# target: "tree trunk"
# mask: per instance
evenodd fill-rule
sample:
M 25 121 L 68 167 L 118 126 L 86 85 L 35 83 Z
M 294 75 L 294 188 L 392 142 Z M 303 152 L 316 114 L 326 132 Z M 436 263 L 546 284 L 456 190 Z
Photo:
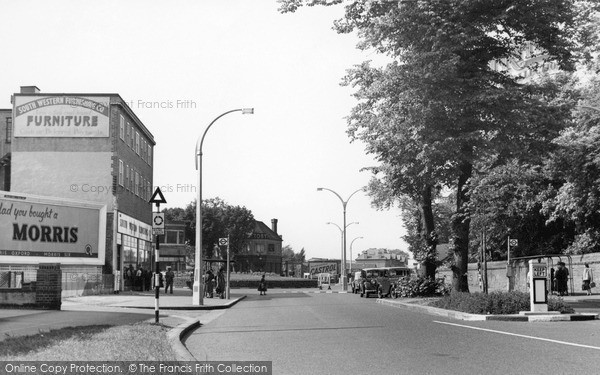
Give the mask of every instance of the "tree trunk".
M 420 208 L 423 226 L 421 229 L 421 236 L 427 248 L 427 255 L 422 263 L 425 270 L 425 277 L 435 278 L 436 264 L 437 254 L 436 250 L 437 242 L 437 236 L 435 230 L 435 226 L 432 205 L 432 191 L 433 189 L 431 185 L 427 184 L 422 188 L 421 197 Z
M 453 274 L 453 278 L 452 282 L 453 290 L 463 292 L 469 292 L 468 281 L 468 268 L 469 240 L 470 218 L 467 207 L 469 200 L 468 194 L 469 190 L 467 183 L 472 174 L 472 163 L 464 161 L 460 166 L 456 198 L 456 212 L 452 220 L 452 224 L 451 245 L 454 251 L 454 260 L 452 268 Z

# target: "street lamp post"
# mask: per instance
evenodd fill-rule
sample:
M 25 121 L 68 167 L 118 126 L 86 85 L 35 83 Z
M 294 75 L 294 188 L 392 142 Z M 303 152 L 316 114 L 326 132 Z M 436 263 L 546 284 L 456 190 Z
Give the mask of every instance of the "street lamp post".
M 334 225 L 340 230 L 341 240 L 341 247 L 342 245 L 341 252 L 341 259 L 345 258 L 344 257 L 344 230 L 338 225 L 332 222 L 328 222 L 325 224 L 329 224 Z M 359 222 L 352 222 L 348 224 L 344 227 L 346 228 L 353 224 L 359 224 Z M 340 273 L 341 275 L 341 271 L 340 269 Z
M 352 272 L 352 246 L 355 240 L 359 239 L 363 239 L 363 237 L 357 237 L 353 239 L 350 244 L 350 272 Z
M 195 257 L 193 295 L 192 305 L 203 305 L 204 290 L 204 286 L 201 279 L 203 266 L 202 263 L 202 212 L 201 208 L 202 200 L 202 148 L 205 136 L 210 128 L 217 120 L 226 115 L 233 112 L 242 112 L 242 114 L 254 114 L 254 108 L 241 108 L 227 111 L 215 118 L 208 126 L 205 130 L 201 138 L 198 138 L 196 145 L 195 152 L 196 168 L 198 171 L 198 189 L 196 213 L 196 236 Z
M 334 191 L 328 188 L 320 187 L 316 189 L 319 191 L 326 190 L 331 192 L 337 196 L 340 200 L 342 204 L 343 208 L 343 238 L 342 243 L 343 241 L 342 265 L 342 280 L 343 290 L 347 292 L 347 288 L 348 284 L 347 282 L 346 265 L 346 207 L 348 202 L 352 196 L 358 192 L 363 190 L 362 188 L 355 191 L 344 201 L 340 195 Z

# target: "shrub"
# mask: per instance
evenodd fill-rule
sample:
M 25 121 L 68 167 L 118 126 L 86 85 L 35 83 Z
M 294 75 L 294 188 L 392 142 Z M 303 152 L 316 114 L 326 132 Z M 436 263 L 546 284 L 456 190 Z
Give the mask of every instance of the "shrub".
M 501 315 L 512 314 L 516 314 L 522 311 L 530 311 L 530 297 L 528 293 L 514 291 L 512 292 L 494 292 L 487 294 L 479 292 L 473 293 L 453 292 L 437 301 L 433 302 L 431 306 L 474 314 L 497 314 Z M 573 308 L 565 304 L 563 299 L 551 297 L 548 301 L 548 311 L 558 311 L 562 313 L 574 313 Z
M 451 288 L 445 284 L 442 278 L 435 279 L 422 277 L 411 278 L 409 277 L 404 277 L 397 281 L 395 285 L 396 294 L 401 297 L 421 297 L 442 296 L 448 294 Z

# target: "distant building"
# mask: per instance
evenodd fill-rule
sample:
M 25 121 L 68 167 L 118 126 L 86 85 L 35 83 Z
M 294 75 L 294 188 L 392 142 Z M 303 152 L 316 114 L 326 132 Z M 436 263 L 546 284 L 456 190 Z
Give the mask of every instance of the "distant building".
M 161 270 L 166 270 L 166 268 L 170 266 L 173 271 L 184 271 L 187 269 L 186 264 L 186 251 L 189 246 L 185 235 L 185 222 L 181 221 L 165 222 L 165 235 L 160 236 L 159 259 L 159 265 Z
M 235 270 L 239 272 L 256 272 L 282 274 L 282 238 L 277 231 L 278 219 L 271 219 L 272 227 L 270 228 L 261 221 L 255 221 L 254 229 L 251 235 L 247 247 L 235 255 Z
M 364 268 L 386 267 L 399 266 L 407 266 L 408 257 L 406 253 L 400 250 L 395 250 L 371 248 L 361 252 L 352 264 L 352 271 L 357 271 Z

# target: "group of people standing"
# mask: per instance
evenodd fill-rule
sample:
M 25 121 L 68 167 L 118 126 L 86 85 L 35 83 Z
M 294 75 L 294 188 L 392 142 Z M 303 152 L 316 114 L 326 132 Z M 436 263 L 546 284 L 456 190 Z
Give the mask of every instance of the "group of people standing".
M 145 269 L 138 265 L 137 269 L 134 269 L 133 265 L 131 265 L 125 269 L 124 274 L 125 285 L 130 287 L 132 291 L 149 291 L 154 288 L 154 272 Z M 163 275 L 159 272 L 159 288 L 165 287 L 165 295 L 170 289 L 170 294 L 173 294 L 174 274 L 170 266 L 168 266 L 163 281 Z
M 569 295 L 568 289 L 569 271 L 564 262 L 557 262 L 557 270 L 551 269 L 552 289 L 554 291 L 556 291 L 559 296 L 564 296 Z M 595 286 L 592 269 L 590 268 L 588 263 L 583 264 L 585 267 L 583 271 L 582 278 L 582 290 L 586 292 L 587 296 L 592 294 L 592 288 Z
M 205 297 L 209 298 L 213 298 L 216 291 L 217 296 L 222 299 L 225 298 L 226 289 L 226 285 L 224 271 L 223 267 L 218 270 L 216 277 L 213 273 L 211 269 L 208 270 L 205 277 Z

